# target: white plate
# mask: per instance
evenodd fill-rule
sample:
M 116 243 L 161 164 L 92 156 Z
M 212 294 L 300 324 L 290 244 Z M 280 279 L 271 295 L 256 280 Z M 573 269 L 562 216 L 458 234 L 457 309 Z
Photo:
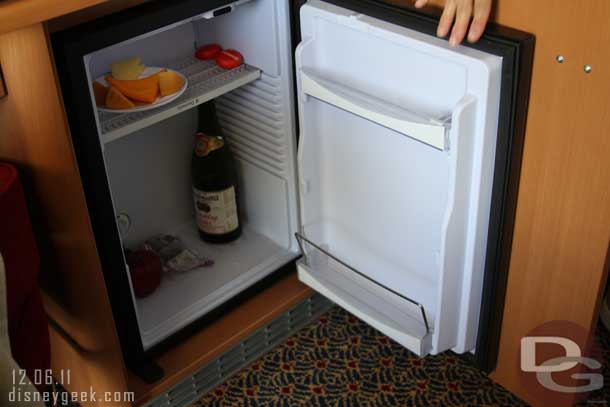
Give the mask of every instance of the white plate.
M 138 78 L 141 79 L 154 74 L 164 69 L 174 72 L 184 79 L 184 84 L 181 89 L 174 94 L 162 97 L 158 97 L 153 103 L 134 107 L 135 108 L 123 109 L 111 109 L 101 106 L 97 106 L 98 110 L 111 113 L 124 113 L 144 111 L 156 108 L 164 105 L 174 100 L 184 93 L 188 85 L 188 81 L 186 77 L 179 72 L 170 69 L 158 67 L 146 67 L 142 74 Z M 108 87 L 108 82 L 103 78 L 111 73 L 108 73 L 99 77 L 95 81 Z

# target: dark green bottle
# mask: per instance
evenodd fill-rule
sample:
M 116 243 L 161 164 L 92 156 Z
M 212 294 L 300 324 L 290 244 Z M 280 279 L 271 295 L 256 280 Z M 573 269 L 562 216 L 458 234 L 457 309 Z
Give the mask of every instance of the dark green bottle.
M 223 243 L 233 241 L 241 235 L 242 227 L 239 215 L 239 199 L 235 161 L 223 135 L 216 113 L 214 102 L 210 101 L 198 106 L 199 120 L 199 131 L 196 135 L 196 141 L 191 163 L 191 173 L 197 225 L 201 239 L 211 243 Z

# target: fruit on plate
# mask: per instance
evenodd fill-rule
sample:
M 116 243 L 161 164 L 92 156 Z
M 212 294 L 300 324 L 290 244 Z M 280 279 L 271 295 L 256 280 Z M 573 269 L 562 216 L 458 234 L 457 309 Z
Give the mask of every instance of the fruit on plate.
M 161 96 L 167 96 L 175 93 L 179 91 L 183 86 L 185 81 L 183 77 L 173 71 L 166 71 L 164 72 L 160 72 L 157 74 L 159 79 L 159 87 Z
M 215 61 L 217 65 L 225 69 L 232 69 L 237 67 L 241 65 L 244 61 L 242 54 L 235 50 L 224 50 L 218 53 L 215 58 Z
M 154 104 L 160 96 L 170 96 L 180 91 L 184 86 L 186 81 L 184 77 L 176 72 L 163 68 L 150 68 L 141 72 L 140 68 L 127 74 L 126 70 L 134 69 L 134 67 L 140 65 L 140 58 L 132 58 L 112 64 L 113 74 L 104 76 L 104 80 L 99 79 L 93 82 L 93 90 L 97 106 L 118 110 L 122 110 Z M 127 75 L 131 77 L 137 73 L 141 77 L 143 72 L 146 77 L 133 79 L 118 79 L 112 75 L 116 74 L 123 77 Z M 151 71 L 156 73 L 149 75 Z
M 100 83 L 94 80 L 93 85 L 93 90 L 96 103 L 97 106 L 102 106 L 105 104 L 106 98 L 108 91 L 108 87 L 107 87 Z
M 159 91 L 159 82 L 158 73 L 145 78 L 136 80 L 117 80 L 110 76 L 106 76 L 105 79 L 111 86 L 113 86 L 125 96 L 131 99 L 142 102 L 153 103 L 157 98 Z
M 111 85 L 107 93 L 105 101 L 105 106 L 110 109 L 127 109 L 135 107 L 135 104 L 121 93 L 118 89 Z
M 138 79 L 146 67 L 141 63 L 141 57 L 132 57 L 127 59 L 115 62 L 110 65 L 111 70 L 113 78 L 119 80 L 134 80 Z
M 198 48 L 195 55 L 197 59 L 203 60 L 207 60 L 214 59 L 214 57 L 223 49 L 217 44 L 209 44 Z

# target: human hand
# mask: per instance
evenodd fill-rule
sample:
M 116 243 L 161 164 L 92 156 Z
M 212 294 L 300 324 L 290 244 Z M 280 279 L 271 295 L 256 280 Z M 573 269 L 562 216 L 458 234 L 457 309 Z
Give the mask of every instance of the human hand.
M 478 41 L 482 35 L 484 31 L 490 15 L 492 4 L 492 0 L 445 0 L 444 9 L 437 28 L 437 36 L 442 37 L 447 37 L 451 28 L 451 33 L 449 41 L 451 46 L 456 46 L 461 43 L 468 31 L 467 40 L 472 43 Z M 422 8 L 427 4 L 429 0 L 416 0 L 415 5 L 416 8 Z

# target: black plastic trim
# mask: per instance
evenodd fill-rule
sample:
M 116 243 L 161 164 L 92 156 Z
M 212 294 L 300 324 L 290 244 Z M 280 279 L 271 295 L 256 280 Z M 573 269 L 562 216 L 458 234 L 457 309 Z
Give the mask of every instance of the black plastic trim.
M 216 17 L 232 12 L 233 8 L 231 6 L 227 6 L 213 11 L 213 16 Z

